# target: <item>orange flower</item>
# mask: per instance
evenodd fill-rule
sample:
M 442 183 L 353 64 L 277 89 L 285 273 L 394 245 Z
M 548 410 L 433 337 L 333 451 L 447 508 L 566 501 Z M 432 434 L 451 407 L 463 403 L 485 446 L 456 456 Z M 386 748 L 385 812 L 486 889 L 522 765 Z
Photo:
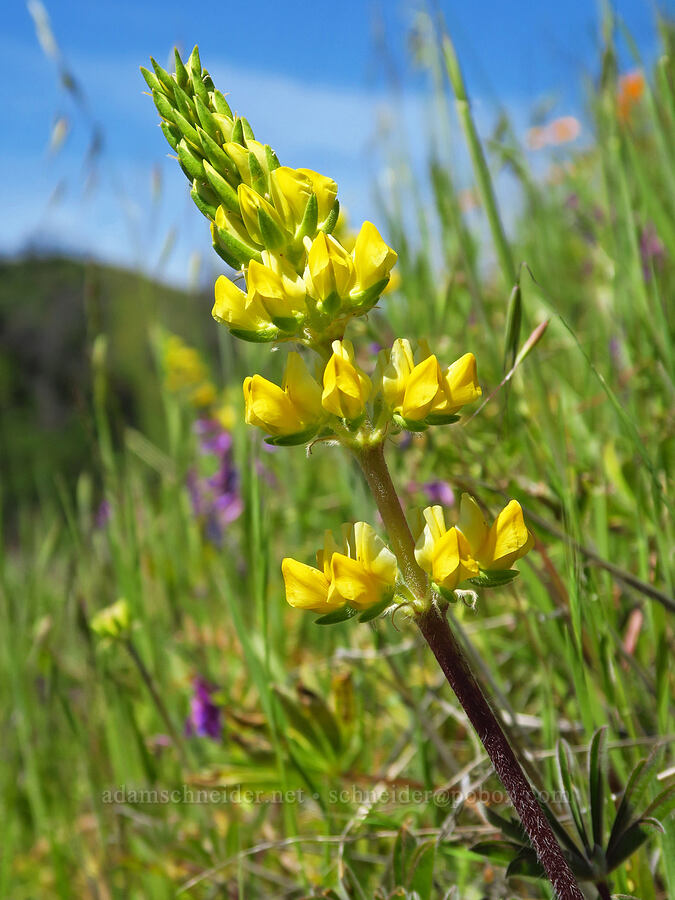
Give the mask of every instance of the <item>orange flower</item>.
M 644 73 L 640 70 L 635 70 L 620 77 L 617 92 L 617 113 L 618 117 L 621 122 L 626 122 L 629 118 L 633 108 L 640 100 L 643 95 L 645 87 L 645 78 Z
M 539 150 L 550 145 L 557 145 L 573 141 L 578 137 L 581 131 L 581 124 L 574 116 L 566 116 L 555 119 L 546 126 L 539 126 L 531 128 L 527 134 L 527 143 L 530 150 Z

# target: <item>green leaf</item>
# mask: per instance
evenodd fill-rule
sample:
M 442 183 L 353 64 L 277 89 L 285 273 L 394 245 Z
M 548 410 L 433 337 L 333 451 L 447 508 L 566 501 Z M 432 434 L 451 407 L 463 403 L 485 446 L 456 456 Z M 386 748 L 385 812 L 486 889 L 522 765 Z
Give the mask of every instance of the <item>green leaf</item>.
M 610 853 L 613 843 L 628 826 L 658 764 L 660 754 L 658 746 L 644 759 L 639 761 L 631 773 L 618 808 L 611 831 L 607 847 L 608 854 Z
M 508 866 L 506 872 L 506 878 L 516 876 L 537 879 L 546 878 L 545 873 L 541 865 L 538 861 L 534 850 L 528 847 L 522 849 L 518 855 Z
M 499 865 L 507 866 L 524 849 L 521 844 L 515 843 L 511 841 L 501 840 L 491 840 L 480 842 L 470 847 L 471 852 L 486 857 L 492 861 Z
M 589 797 L 593 843 L 602 847 L 604 836 L 604 791 L 605 787 L 604 778 L 604 744 L 608 727 L 604 726 L 594 732 L 589 750 Z
M 406 887 L 410 890 L 415 891 L 421 900 L 430 900 L 433 887 L 433 875 L 436 847 L 435 841 L 429 840 L 419 845 L 416 849 L 410 864 Z
M 346 621 L 356 615 L 357 611 L 351 607 L 345 606 L 341 608 L 324 615 L 314 620 L 314 624 L 325 625 L 331 625 Z
M 408 869 L 417 847 L 417 840 L 404 825 L 399 832 L 395 841 L 392 853 L 392 863 L 394 882 L 394 886 L 404 886 L 406 873 Z
M 564 739 L 559 739 L 557 747 L 557 759 L 561 784 L 567 800 L 577 831 L 588 854 L 591 854 L 591 846 L 589 842 L 578 799 L 578 792 L 573 782 L 572 776 L 573 762 L 569 746 Z
M 484 812 L 490 824 L 501 831 L 507 837 L 518 842 L 522 845 L 528 843 L 528 837 L 521 823 L 514 819 L 501 816 L 489 807 L 485 807 Z

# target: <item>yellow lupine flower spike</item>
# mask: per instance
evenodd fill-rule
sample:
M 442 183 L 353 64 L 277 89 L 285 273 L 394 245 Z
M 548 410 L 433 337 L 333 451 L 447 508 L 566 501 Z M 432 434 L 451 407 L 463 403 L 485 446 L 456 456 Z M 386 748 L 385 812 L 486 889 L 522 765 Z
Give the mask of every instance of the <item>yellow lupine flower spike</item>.
M 355 420 L 363 414 L 372 386 L 370 380 L 353 362 L 354 351 L 351 342 L 347 340 L 337 340 L 332 343 L 333 354 L 324 369 L 322 402 L 324 410 L 347 420 Z
M 510 501 L 504 509 L 499 513 L 492 526 L 488 526 L 476 501 L 469 494 L 462 494 L 458 527 L 468 542 L 473 556 L 484 571 L 510 569 L 515 561 L 523 557 L 534 546 L 534 537 L 525 524 L 521 505 L 515 500 Z
M 433 581 L 442 589 L 452 591 L 462 582 L 479 574 L 478 565 L 472 557 L 469 543 L 465 536 L 454 527 L 447 529 L 442 508 L 438 506 L 426 507 L 423 513 L 425 525 L 415 547 L 415 555 L 419 565 L 432 576 Z

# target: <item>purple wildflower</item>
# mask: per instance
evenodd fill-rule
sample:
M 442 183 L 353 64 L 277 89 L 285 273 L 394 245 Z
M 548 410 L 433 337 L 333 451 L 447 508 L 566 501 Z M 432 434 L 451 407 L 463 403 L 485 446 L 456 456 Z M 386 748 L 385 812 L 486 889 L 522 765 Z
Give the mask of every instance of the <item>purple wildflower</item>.
M 188 736 L 194 736 L 209 737 L 215 740 L 220 740 L 222 731 L 221 710 L 213 700 L 213 695 L 216 690 L 215 686 L 199 676 L 196 676 L 193 681 L 194 692 L 190 702 L 190 713 L 186 722 L 185 731 Z
M 455 502 L 455 496 L 453 490 L 447 482 L 440 480 L 432 480 L 422 485 L 422 489 L 432 504 L 438 504 L 447 507 L 452 507 Z
M 203 454 L 218 457 L 218 466 L 215 473 L 208 477 L 202 477 L 192 470 L 187 475 L 187 485 L 195 516 L 203 520 L 205 534 L 208 540 L 217 545 L 221 545 L 226 527 L 240 516 L 243 510 L 243 502 L 239 493 L 239 476 L 232 459 L 232 436 L 216 420 L 199 419 L 194 428 L 200 436 L 200 449 Z
M 666 254 L 665 248 L 659 237 L 654 225 L 650 221 L 642 230 L 640 237 L 640 251 L 643 269 L 643 274 L 646 281 L 651 280 L 652 265 L 655 269 L 660 267 Z
M 111 512 L 110 502 L 103 498 L 96 511 L 94 521 L 95 528 L 99 530 L 105 528 L 110 518 Z

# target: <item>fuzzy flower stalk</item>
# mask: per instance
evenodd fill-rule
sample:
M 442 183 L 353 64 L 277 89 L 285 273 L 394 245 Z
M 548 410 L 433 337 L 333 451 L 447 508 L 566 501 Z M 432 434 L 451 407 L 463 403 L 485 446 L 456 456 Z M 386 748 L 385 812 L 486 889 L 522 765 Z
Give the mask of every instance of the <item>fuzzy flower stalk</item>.
M 192 199 L 209 224 L 214 249 L 237 275 L 220 275 L 215 286 L 214 319 L 241 340 L 270 345 L 292 344 L 280 385 L 254 372 L 243 383 L 246 423 L 262 430 L 268 443 L 287 447 L 325 440 L 340 445 L 358 462 L 380 513 L 387 541 L 366 522 L 347 523 L 339 536 L 326 532 L 314 564 L 288 557 L 281 563 L 287 601 L 293 608 L 318 615 L 317 622 L 326 625 L 352 618 L 365 622 L 397 607 L 405 610 L 419 627 L 475 729 L 508 793 L 557 896 L 563 900 L 583 900 L 581 893 L 549 823 L 497 719 L 476 680 L 444 614 L 461 587 L 498 587 L 518 576 L 512 566 L 532 548 L 534 540 L 524 521 L 521 506 L 513 500 L 489 524 L 475 498 L 462 496 L 458 520 L 452 524 L 439 504 L 418 512 L 416 527 L 411 530 L 385 461 L 384 446 L 389 435 L 449 426 L 481 395 L 475 358 L 470 351 L 448 360 L 439 358 L 428 344 L 401 337 L 364 368 L 347 333 L 352 320 L 366 315 L 379 303 L 389 283 L 398 256 L 371 222 L 365 222 L 347 248 L 333 233 L 340 213 L 335 180 L 309 169 L 284 167 L 270 145 L 256 138 L 248 120 L 235 113 L 201 64 L 197 47 L 185 63 L 176 52 L 176 70 L 171 75 L 154 61 L 152 70 L 141 69 L 161 118 L 160 126 L 188 180 Z

